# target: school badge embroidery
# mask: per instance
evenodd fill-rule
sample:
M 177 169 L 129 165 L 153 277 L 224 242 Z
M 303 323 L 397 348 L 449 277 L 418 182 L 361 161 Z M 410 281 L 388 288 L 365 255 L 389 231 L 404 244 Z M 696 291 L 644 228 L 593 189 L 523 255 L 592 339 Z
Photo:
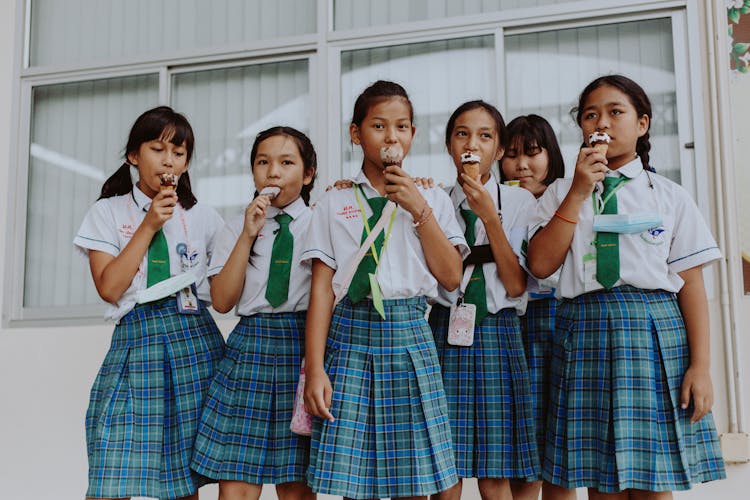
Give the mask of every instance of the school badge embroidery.
M 640 235 L 643 240 L 647 243 L 653 245 L 660 245 L 664 243 L 665 236 L 666 230 L 662 227 L 656 227 L 643 232 Z

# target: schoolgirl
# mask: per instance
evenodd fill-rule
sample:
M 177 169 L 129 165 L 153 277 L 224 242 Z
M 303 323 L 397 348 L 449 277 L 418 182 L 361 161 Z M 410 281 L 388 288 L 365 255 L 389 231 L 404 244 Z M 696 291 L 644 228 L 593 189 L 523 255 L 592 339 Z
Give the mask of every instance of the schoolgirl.
M 580 95 L 577 117 L 586 145 L 579 152 L 574 178 L 556 180 L 540 199 L 538 216 L 530 231 L 528 262 L 533 275 L 546 277 L 562 265 L 558 290 L 560 298 L 553 342 L 550 409 L 543 478 L 562 487 L 588 487 L 590 498 L 671 498 L 671 491 L 687 489 L 693 484 L 725 477 L 711 410 L 713 395 L 709 366 L 709 322 L 702 267 L 720 257 L 720 252 L 693 200 L 679 185 L 649 171 L 651 105 L 643 89 L 627 77 L 612 74 L 592 81 Z
M 89 467 L 88 498 L 119 498 L 137 496 L 164 498 L 197 498 L 197 489 L 207 480 L 189 468 L 202 402 L 223 353 L 224 341 L 207 309 L 211 297 L 206 277 L 207 262 L 214 248 L 215 236 L 224 223 L 215 210 L 199 204 L 192 193 L 187 169 L 194 147 L 193 131 L 185 117 L 164 106 L 145 111 L 133 124 L 126 148 L 126 162 L 105 182 L 99 199 L 86 215 L 73 244 L 88 257 L 93 279 L 100 296 L 108 303 L 105 318 L 117 322 L 110 347 L 94 383 L 86 418 L 86 430 Z M 132 186 L 131 165 L 138 169 L 138 182 Z
M 316 205 L 303 259 L 312 262 L 311 300 L 306 323 L 306 408 L 315 416 L 308 479 L 313 491 L 352 498 L 423 497 L 454 485 L 456 478 L 447 409 L 434 342 L 425 318 L 426 298 L 436 296 L 438 283 L 450 290 L 458 287 L 462 255 L 467 249 L 447 195 L 442 190 L 417 188 L 400 164 L 410 148 L 415 131 L 412 106 L 404 89 L 395 83 L 378 80 L 357 97 L 350 127 L 351 140 L 364 151 L 362 169 L 353 180 L 353 188 L 328 191 Z M 383 210 L 384 228 L 358 266 L 354 259 L 359 247 L 380 218 Z M 333 312 L 335 296 L 343 296 Z
M 528 303 L 525 313 L 520 319 L 524 348 L 529 370 L 537 449 L 541 462 L 544 456 L 549 387 L 549 373 L 557 300 L 554 296 L 557 274 L 541 281 L 529 275 L 527 283 Z M 514 118 L 508 125 L 508 134 L 500 164 L 501 180 L 505 183 L 515 182 L 538 199 L 553 181 L 564 176 L 564 163 L 555 134 L 550 124 L 541 116 L 531 114 Z M 510 481 L 514 499 L 538 499 L 542 481 Z M 548 496 L 551 489 L 558 490 L 562 489 L 545 482 L 544 497 Z M 575 490 L 569 490 L 566 499 L 575 500 Z M 562 491 L 558 491 L 558 498 L 562 498 Z
M 458 219 L 466 230 L 466 238 L 472 249 L 460 289 L 452 292 L 442 291 L 430 314 L 430 324 L 435 337 L 448 403 L 458 476 L 462 478 L 476 477 L 482 498 L 511 498 L 509 478 L 533 479 L 539 475 L 539 463 L 534 432 L 529 380 L 518 315 L 525 310 L 527 274 L 520 264 L 521 246 L 528 229 L 528 222 L 535 209 L 535 199 L 528 191 L 499 184 L 490 173 L 490 168 L 502 155 L 507 132 L 503 118 L 495 107 L 483 101 L 469 101 L 457 107 L 446 124 L 445 143 L 457 171 L 457 184 L 449 193 Z M 459 316 L 466 306 L 476 326 L 461 329 L 474 340 L 451 339 L 451 316 Z M 461 482 L 436 497 L 459 500 L 461 494 Z
M 226 313 L 234 306 L 241 320 L 228 337 L 226 355 L 210 388 L 198 433 L 192 466 L 195 471 L 219 481 L 220 497 L 225 500 L 259 498 L 263 483 L 275 484 L 280 500 L 314 497 L 304 482 L 309 452 L 309 439 L 295 434 L 290 429 L 295 392 L 303 351 L 304 318 L 309 301 L 310 263 L 300 263 L 303 241 L 311 220 L 311 213 L 308 203 L 317 167 L 315 150 L 307 136 L 291 127 L 274 127 L 257 134 L 250 156 L 256 194 L 243 215 L 232 219 L 219 234 L 208 272 L 212 276 L 211 293 L 215 310 Z

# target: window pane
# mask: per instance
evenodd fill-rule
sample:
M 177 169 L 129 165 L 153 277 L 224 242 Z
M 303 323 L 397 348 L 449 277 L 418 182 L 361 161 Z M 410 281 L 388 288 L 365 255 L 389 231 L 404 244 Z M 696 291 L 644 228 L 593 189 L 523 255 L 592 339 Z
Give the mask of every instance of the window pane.
M 196 195 L 201 202 L 214 206 L 226 217 L 240 213 L 251 199 L 254 191 L 249 158 L 251 146 L 258 132 L 275 125 L 288 125 L 309 133 L 309 84 L 307 60 L 292 61 L 187 73 L 176 75 L 173 80 L 173 101 L 176 108 L 188 116 L 196 134 L 196 152 L 190 168 L 191 179 Z
M 494 82 L 494 36 L 488 36 L 351 51 L 342 53 L 341 71 L 342 75 L 342 154 L 343 176 L 355 175 L 362 163 L 361 148 L 351 145 L 348 131 L 355 99 L 367 86 L 379 79 L 392 80 L 404 86 L 413 104 L 417 131 L 410 152 L 404 165 L 413 176 L 428 176 L 449 186 L 455 182 L 455 170 L 444 144 L 444 127 L 452 111 L 465 101 L 481 98 L 491 102 L 496 92 Z
M 334 25 L 336 30 L 345 30 L 391 24 L 470 15 L 514 9 L 535 7 L 570 2 L 576 0 L 465 0 L 461 1 L 449 0 L 334 0 Z
M 581 132 L 570 113 L 585 85 L 598 76 L 617 73 L 627 76 L 643 87 L 651 100 L 653 115 L 650 134 L 651 145 L 650 162 L 660 173 L 676 181 L 680 182 L 680 162 L 676 102 L 676 89 L 671 22 L 669 18 L 506 37 L 506 79 L 508 119 L 523 114 L 535 113 L 547 118 L 558 133 L 568 175 L 572 175 L 578 150 L 582 142 Z
M 146 56 L 152 58 L 162 53 L 233 46 L 252 41 L 313 33 L 316 29 L 316 0 L 64 0 L 32 0 L 30 47 L 32 66 L 104 62 L 130 57 Z
M 158 103 L 158 75 L 141 76 L 36 87 L 33 93 L 33 111 L 29 160 L 24 307 L 40 307 L 101 304 L 93 284 L 87 262 L 73 251 L 72 240 L 87 210 L 97 199 L 104 180 L 122 164 L 122 155 L 130 127 L 140 113 Z

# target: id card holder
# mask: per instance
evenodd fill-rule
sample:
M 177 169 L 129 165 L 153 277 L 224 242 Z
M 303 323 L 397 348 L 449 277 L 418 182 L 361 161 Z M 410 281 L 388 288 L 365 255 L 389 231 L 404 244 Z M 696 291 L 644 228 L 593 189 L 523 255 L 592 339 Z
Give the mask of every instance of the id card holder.
M 451 306 L 450 311 L 447 341 L 449 345 L 462 346 L 469 346 L 473 345 L 474 337 L 474 331 L 476 312 L 476 305 L 461 301 Z
M 190 286 L 180 289 L 176 297 L 178 313 L 183 314 L 190 314 L 195 315 L 200 314 L 200 305 L 192 284 Z

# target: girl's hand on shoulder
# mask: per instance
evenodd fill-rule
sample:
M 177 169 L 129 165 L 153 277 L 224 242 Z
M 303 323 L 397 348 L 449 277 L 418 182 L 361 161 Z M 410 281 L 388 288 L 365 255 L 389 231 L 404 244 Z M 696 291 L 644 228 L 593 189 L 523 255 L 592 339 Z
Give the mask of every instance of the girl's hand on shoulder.
M 413 179 L 400 167 L 392 165 L 385 168 L 385 176 L 386 184 L 385 189 L 387 198 L 396 203 L 409 212 L 410 212 L 414 219 L 418 218 L 426 202 L 416 185 Z
M 178 197 L 175 192 L 162 191 L 153 198 L 149 209 L 144 219 L 143 224 L 145 224 L 156 232 L 173 216 Z
M 310 414 L 330 421 L 334 421 L 334 417 L 329 410 L 332 400 L 332 388 L 328 375 L 322 370 L 317 371 L 306 371 L 305 381 L 304 396 L 305 409 Z
M 430 177 L 414 177 L 413 180 L 418 187 L 427 188 L 433 188 L 435 184 L 434 183 L 434 179 Z M 442 185 L 437 185 L 442 188 Z
M 695 423 L 702 419 L 710 410 L 713 404 L 713 387 L 709 370 L 697 368 L 691 365 L 684 375 L 681 390 L 681 406 L 684 410 L 688 407 L 692 397 L 694 409 L 691 418 L 691 422 Z
M 482 221 L 488 221 L 493 217 L 497 217 L 497 210 L 490 194 L 484 186 L 481 181 L 474 178 L 466 174 L 462 173 L 463 186 L 462 187 L 467 199 L 470 208 Z
M 354 185 L 353 181 L 348 179 L 341 179 L 334 182 L 333 186 L 326 186 L 325 191 L 329 191 L 333 188 L 340 190 L 352 188 Z
M 270 199 L 266 195 L 262 196 L 258 196 L 246 207 L 243 228 L 243 232 L 249 239 L 255 239 L 262 228 L 265 224 L 266 220 L 265 217 L 267 208 L 271 203 Z
M 583 147 L 579 152 L 574 174 L 572 187 L 570 191 L 582 198 L 586 198 L 592 194 L 597 182 L 603 181 L 605 172 L 607 171 L 607 160 L 605 156 L 593 148 Z

